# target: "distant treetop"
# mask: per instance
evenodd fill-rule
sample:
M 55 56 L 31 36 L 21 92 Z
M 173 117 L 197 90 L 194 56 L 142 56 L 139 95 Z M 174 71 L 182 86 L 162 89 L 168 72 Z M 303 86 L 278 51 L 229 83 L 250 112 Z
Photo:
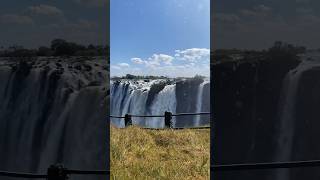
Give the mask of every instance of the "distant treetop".
M 78 44 L 73 42 L 69 42 L 63 39 L 55 39 L 51 41 L 51 45 L 50 47 L 42 46 L 36 49 L 29 49 L 25 48 L 22 46 L 16 46 L 18 45 L 8 47 L 8 48 L 1 47 L 0 50 L 0 57 L 26 57 L 47 56 L 109 56 L 109 47 L 107 46 L 97 45 L 93 45 L 91 44 L 87 46 Z
M 127 74 L 124 76 L 115 76 L 110 79 L 115 80 L 119 80 L 123 79 L 134 80 L 143 80 L 141 79 L 148 80 L 165 79 L 170 79 L 169 77 L 165 76 L 161 76 L 145 75 L 147 76 L 137 75 Z M 198 75 L 198 74 L 193 77 L 190 78 L 193 79 L 204 79 L 207 77 L 200 75 Z M 177 77 L 173 79 L 181 79 L 181 78 L 185 79 L 187 77 Z
M 303 54 L 307 52 L 307 48 L 303 46 L 299 46 L 287 43 L 280 41 L 276 41 L 273 45 L 273 46 L 267 49 L 261 50 L 251 50 L 229 49 L 218 49 L 212 52 L 213 61 L 211 62 L 221 62 L 237 60 L 245 60 L 261 58 L 265 58 L 269 60 L 277 60 L 286 59 L 286 60 L 290 59 L 294 60 L 297 59 L 299 54 Z

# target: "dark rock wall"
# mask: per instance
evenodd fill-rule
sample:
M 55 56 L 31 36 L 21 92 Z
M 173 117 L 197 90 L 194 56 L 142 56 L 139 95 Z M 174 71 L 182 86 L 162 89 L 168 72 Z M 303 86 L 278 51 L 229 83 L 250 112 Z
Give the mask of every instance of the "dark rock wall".
M 210 83 L 206 84 L 205 84 L 203 88 L 202 101 L 203 101 L 201 111 L 204 112 L 210 112 Z M 209 125 L 210 123 L 210 115 L 205 115 L 201 116 L 201 124 Z
M 158 83 L 154 83 L 156 84 L 151 85 L 150 92 L 149 90 L 148 97 L 146 103 L 146 108 L 147 112 L 150 112 L 150 108 L 156 95 L 161 91 L 164 89 L 167 84 L 167 82 L 163 82 L 161 81 Z
M 196 111 L 197 99 L 198 89 L 199 85 L 205 80 L 198 78 L 200 79 L 189 79 L 181 81 L 176 82 L 176 100 L 177 102 L 176 113 L 187 113 L 185 112 L 191 113 Z M 185 127 L 192 126 L 193 122 L 194 116 L 177 116 L 176 119 L 176 126 L 179 127 Z

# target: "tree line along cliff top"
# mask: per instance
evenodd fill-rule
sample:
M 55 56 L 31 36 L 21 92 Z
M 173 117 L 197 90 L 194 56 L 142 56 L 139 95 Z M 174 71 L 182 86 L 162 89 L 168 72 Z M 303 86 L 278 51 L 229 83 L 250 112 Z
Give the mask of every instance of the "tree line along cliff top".
M 109 46 L 105 45 L 106 46 L 100 45 L 83 45 L 72 42 L 69 42 L 63 39 L 55 39 L 51 41 L 51 43 L 50 47 L 45 46 L 41 46 L 37 48 L 31 49 L 25 48 L 22 46 L 16 45 L 5 48 L 6 47 L 0 46 L 0 57 L 31 57 L 42 56 L 46 57 L 53 56 L 106 56 L 108 57 L 110 53 L 109 52 Z
M 211 63 L 213 64 L 217 64 L 225 62 L 234 61 L 248 61 L 253 60 L 251 61 L 262 60 L 296 60 L 298 59 L 300 54 L 304 54 L 308 52 L 309 51 L 315 51 L 313 50 L 307 50 L 307 48 L 303 46 L 299 46 L 286 43 L 280 41 L 276 41 L 273 46 L 267 49 L 259 50 L 251 50 L 229 49 L 217 49 L 212 52 L 211 56 L 212 60 Z M 320 48 L 319 50 L 315 50 L 320 52 Z

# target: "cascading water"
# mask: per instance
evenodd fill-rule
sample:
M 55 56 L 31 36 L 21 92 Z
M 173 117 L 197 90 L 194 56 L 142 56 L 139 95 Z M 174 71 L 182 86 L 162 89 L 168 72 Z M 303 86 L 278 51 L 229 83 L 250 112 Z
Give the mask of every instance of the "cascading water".
M 197 101 L 196 111 L 197 110 L 196 112 L 201 112 L 202 110 L 202 106 L 203 98 L 202 100 L 203 96 L 204 86 L 209 83 L 208 81 L 204 81 L 204 82 L 200 84 L 198 90 L 199 88 L 198 92 Z M 200 125 L 200 121 L 201 117 L 198 115 L 199 116 L 195 116 L 195 125 L 198 126 Z
M 209 85 L 209 81 L 200 80 L 184 80 L 180 81 L 170 80 L 159 80 L 146 81 L 140 80 L 115 80 L 111 82 L 111 114 L 117 116 L 123 116 L 128 113 L 134 115 L 164 115 L 165 110 L 174 114 L 177 113 L 190 113 L 201 112 L 202 108 L 203 100 L 209 98 L 209 91 L 204 92 L 204 86 Z M 142 126 L 154 128 L 164 128 L 164 122 L 163 118 L 156 117 L 148 118 L 132 117 L 133 124 L 137 124 Z M 186 126 L 191 124 L 191 126 L 198 126 L 204 124 L 208 124 L 207 120 L 202 120 L 201 117 L 193 116 L 191 122 L 187 119 L 184 123 L 182 120 L 177 125 L 177 118 L 173 117 L 173 123 L 174 127 Z M 116 118 L 112 118 L 112 123 L 119 127 L 124 127 L 124 121 Z M 183 91 L 190 91 L 188 97 L 189 98 L 182 98 L 176 94 L 178 93 L 187 94 Z M 180 109 L 191 109 L 188 111 L 184 111 Z M 180 83 L 179 87 L 176 83 Z M 193 91 L 196 87 L 196 92 Z
M 107 92 L 108 72 L 107 62 L 102 58 L 95 58 L 91 59 L 85 58 L 44 58 L 28 59 L 2 58 L 0 62 L 0 161 L 0 170 L 45 173 L 48 167 L 53 164 L 62 163 L 68 168 L 83 169 L 101 169 L 106 167 L 107 158 L 106 153 L 106 116 L 108 113 L 108 96 Z
M 277 154 L 276 161 L 290 161 L 291 154 L 292 148 L 292 144 L 294 132 L 294 125 L 295 117 L 294 113 L 295 109 L 295 98 L 297 91 L 297 87 L 299 80 L 299 75 L 300 73 L 293 72 L 289 72 L 284 80 L 284 83 L 283 92 L 285 96 L 283 98 L 283 102 L 281 103 L 280 104 L 282 108 L 280 116 L 281 121 L 280 122 L 280 133 L 278 141 L 278 149 Z M 285 180 L 289 179 L 290 175 L 289 171 L 285 169 L 280 169 L 282 170 L 276 170 L 276 179 L 279 180 Z
M 176 94 L 175 85 L 166 85 L 163 90 L 159 92 L 160 93 L 156 95 L 155 99 L 152 104 L 150 110 L 151 108 L 151 114 L 158 115 L 162 115 L 165 111 L 172 112 L 174 115 L 176 112 L 176 99 L 175 92 Z M 148 127 L 156 128 L 159 127 L 165 127 L 163 119 L 155 117 L 150 120 L 147 120 L 146 123 Z M 173 124 L 175 127 L 175 117 L 173 117 Z
M 316 160 L 320 158 L 319 131 L 320 124 L 319 121 L 320 114 L 319 110 L 320 104 L 320 60 L 319 51 L 315 50 L 309 50 L 305 53 L 295 57 L 282 52 L 277 55 L 270 58 L 264 54 L 259 55 L 253 62 L 253 58 L 245 58 L 240 61 L 228 61 L 213 65 L 211 74 L 214 78 L 215 86 L 212 91 L 215 93 L 214 107 L 215 121 L 215 128 L 222 130 L 215 132 L 215 140 L 213 143 L 215 150 L 214 161 L 218 163 L 259 163 L 303 161 Z M 282 180 L 319 179 L 320 174 L 317 168 L 305 167 L 300 168 L 280 168 L 272 169 L 266 171 L 244 172 L 217 173 L 213 175 L 215 179 L 245 179 Z
M 148 97 L 148 92 L 150 88 L 148 84 L 146 83 L 133 83 L 129 81 L 127 82 L 111 82 L 111 94 L 112 96 L 110 104 L 111 104 L 111 114 L 114 115 L 123 116 L 127 113 L 138 114 L 138 115 L 146 113 L 144 108 Z M 115 124 L 120 127 L 124 127 L 124 121 L 122 121 L 118 119 L 111 119 L 111 123 Z M 139 124 L 143 125 L 143 121 L 140 120 L 135 118 L 134 117 L 133 121 L 135 124 Z M 135 101 L 135 104 L 131 103 Z
M 283 95 L 282 99 L 280 103 L 280 125 L 277 152 L 276 156 L 275 161 L 292 161 L 292 154 L 294 149 L 293 144 L 295 132 L 296 116 L 297 108 L 296 110 L 297 101 L 296 103 L 297 98 L 297 94 L 301 79 L 303 73 L 310 70 L 314 68 L 320 67 L 320 61 L 303 60 L 299 65 L 299 66 L 289 72 L 286 76 L 284 80 L 283 87 Z M 283 169 L 281 170 L 277 170 L 275 179 L 280 180 L 287 180 L 291 179 L 290 174 L 290 169 Z

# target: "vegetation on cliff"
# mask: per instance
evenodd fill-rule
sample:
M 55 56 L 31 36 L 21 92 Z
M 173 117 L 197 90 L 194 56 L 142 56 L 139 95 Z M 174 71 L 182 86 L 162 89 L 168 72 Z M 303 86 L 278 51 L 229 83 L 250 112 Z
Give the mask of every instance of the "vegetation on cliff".
M 130 80 L 142 80 L 140 79 L 149 80 L 166 79 L 170 79 L 169 77 L 165 76 L 156 76 L 148 75 L 150 76 L 137 75 L 127 74 L 124 76 L 115 76 L 110 79 L 115 80 L 119 80 L 123 79 Z M 175 79 L 179 80 L 180 79 L 193 79 L 197 80 L 198 79 L 203 79 L 207 77 L 199 75 L 198 75 L 194 75 L 196 76 L 190 78 L 189 76 L 189 78 L 183 77 L 176 77 Z
M 273 46 L 267 49 L 261 50 L 251 50 L 229 49 L 219 49 L 215 50 L 212 54 L 213 59 L 212 63 L 219 62 L 232 61 L 236 60 L 237 61 L 246 60 L 244 61 L 253 60 L 297 60 L 299 54 L 303 54 L 307 52 L 307 51 L 306 47 L 302 46 L 298 46 L 283 42 L 279 41 L 276 41 Z
M 38 48 L 33 49 L 29 49 L 25 48 L 22 46 L 16 45 L 5 48 L 6 47 L 0 47 L 0 57 L 25 57 L 46 56 L 109 56 L 109 47 L 107 46 L 97 45 L 93 45 L 91 44 L 87 46 L 78 44 L 73 42 L 69 42 L 63 39 L 54 39 L 51 43 L 50 47 L 42 46 Z

